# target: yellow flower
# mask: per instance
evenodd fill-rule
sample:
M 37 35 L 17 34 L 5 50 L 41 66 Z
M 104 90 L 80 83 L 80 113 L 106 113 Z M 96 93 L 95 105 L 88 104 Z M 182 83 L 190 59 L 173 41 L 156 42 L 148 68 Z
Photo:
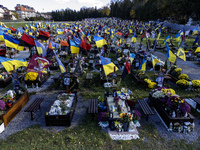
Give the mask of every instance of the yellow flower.
M 27 80 L 34 81 L 37 79 L 38 75 L 38 73 L 34 72 L 28 72 L 27 74 L 26 72 L 25 78 L 26 82 Z

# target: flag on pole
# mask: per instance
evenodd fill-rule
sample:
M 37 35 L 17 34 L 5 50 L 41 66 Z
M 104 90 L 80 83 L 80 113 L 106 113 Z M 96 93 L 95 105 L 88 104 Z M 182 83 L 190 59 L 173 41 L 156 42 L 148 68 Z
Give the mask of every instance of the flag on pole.
M 97 47 L 100 48 L 104 45 L 108 44 L 107 43 L 105 39 L 101 37 L 95 36 L 93 36 L 95 42 Z
M 139 67 L 139 71 L 146 71 L 146 63 L 145 56 L 144 54 L 142 62 Z
M 46 50 L 44 46 L 44 45 L 36 40 L 34 41 L 35 43 L 38 54 L 43 56 L 44 58 L 47 54 Z
M 186 60 L 186 58 L 184 49 L 181 47 L 178 49 L 177 55 L 179 58 L 184 60 L 185 62 Z
M 129 63 L 127 59 L 125 66 L 124 65 L 124 69 L 121 77 L 122 79 L 123 80 L 124 80 L 126 76 L 130 71 L 130 67 L 131 68 Z
M 57 56 L 55 52 L 54 52 L 56 60 L 57 60 L 59 67 L 61 71 L 61 73 L 65 73 L 66 71 L 66 70 L 63 64 L 59 58 Z
M 71 40 L 70 41 L 70 45 L 71 53 L 79 54 L 80 46 L 81 45 L 79 45 L 75 42 Z
M 176 54 L 175 56 L 171 50 L 170 51 L 168 44 L 166 43 L 167 50 L 167 54 L 165 55 L 167 55 L 167 59 L 172 63 L 174 63 L 176 59 Z
M 26 59 L 12 59 L 4 57 L 1 57 L 0 55 L 0 63 L 3 65 L 7 72 L 12 71 L 14 70 L 13 65 L 15 66 L 15 69 L 19 69 L 18 68 L 23 66 L 27 67 L 28 65 L 28 63 Z
M 20 40 L 13 38 L 8 35 L 3 33 L 5 44 L 7 47 L 15 48 L 17 50 L 24 50 L 24 46 L 19 46 Z
M 162 62 L 156 58 L 156 57 L 151 54 L 151 58 L 153 67 L 153 69 L 155 69 L 155 65 L 160 62 Z
M 111 73 L 114 72 L 114 68 L 115 66 L 115 71 L 119 70 L 118 69 L 115 65 L 115 64 L 111 62 L 111 59 L 106 57 L 100 56 L 101 62 L 103 66 L 104 71 L 106 76 Z

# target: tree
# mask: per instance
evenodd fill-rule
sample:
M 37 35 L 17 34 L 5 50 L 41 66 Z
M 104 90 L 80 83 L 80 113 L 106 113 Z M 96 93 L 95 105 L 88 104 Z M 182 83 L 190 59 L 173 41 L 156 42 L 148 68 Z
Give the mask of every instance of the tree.
M 20 17 L 20 15 L 18 13 L 14 12 L 13 14 L 16 19 L 19 19 Z

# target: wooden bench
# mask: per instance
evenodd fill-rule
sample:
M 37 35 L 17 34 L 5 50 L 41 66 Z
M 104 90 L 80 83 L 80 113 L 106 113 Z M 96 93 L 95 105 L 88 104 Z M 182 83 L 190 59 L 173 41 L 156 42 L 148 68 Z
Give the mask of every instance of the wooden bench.
M 98 114 L 98 100 L 96 99 L 90 99 L 89 102 L 88 114 L 91 114 L 94 120 L 94 115 L 97 114 Z
M 45 98 L 37 98 L 33 101 L 34 102 L 29 105 L 29 107 L 23 112 L 31 112 L 31 120 L 33 120 L 33 112 L 39 107 L 40 110 L 40 105 L 44 99 Z
M 154 114 L 150 107 L 146 101 L 147 100 L 138 100 L 138 102 L 140 106 L 142 109 L 142 110 L 146 116 L 146 120 L 148 121 L 148 115 L 153 115 Z

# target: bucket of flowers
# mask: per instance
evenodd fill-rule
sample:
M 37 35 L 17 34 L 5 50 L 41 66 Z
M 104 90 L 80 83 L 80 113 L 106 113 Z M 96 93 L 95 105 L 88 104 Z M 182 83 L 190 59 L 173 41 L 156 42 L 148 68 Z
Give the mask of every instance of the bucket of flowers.
M 129 122 L 133 121 L 132 120 L 132 115 L 127 113 L 122 113 L 118 116 L 120 117 L 120 121 L 122 122 L 124 131 L 128 131 Z
M 179 80 L 175 83 L 179 86 L 179 87 L 183 89 L 187 89 L 188 88 L 190 84 L 187 80 L 183 79 Z
M 192 80 L 192 86 L 196 89 L 200 88 L 200 80 Z

